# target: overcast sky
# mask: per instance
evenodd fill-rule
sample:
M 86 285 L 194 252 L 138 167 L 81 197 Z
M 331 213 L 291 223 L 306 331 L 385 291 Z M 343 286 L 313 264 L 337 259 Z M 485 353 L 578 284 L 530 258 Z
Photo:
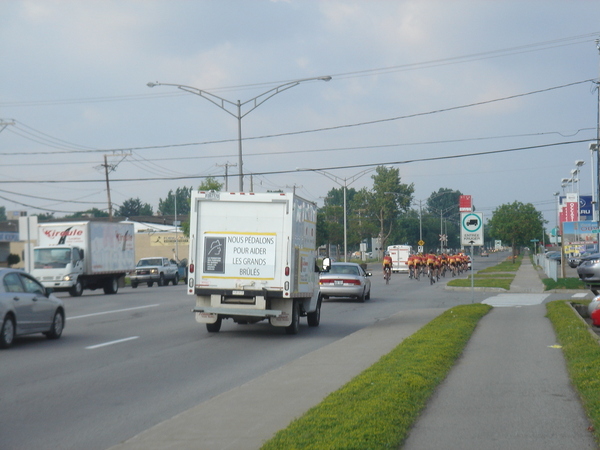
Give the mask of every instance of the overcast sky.
M 292 190 L 321 205 L 329 189 L 340 186 L 322 174 L 295 169 L 324 169 L 340 183 L 359 189 L 372 186 L 371 169 L 380 164 L 399 168 L 402 182 L 415 185 L 415 200 L 423 200 L 442 187 L 472 195 L 475 207 L 489 218 L 496 207 L 516 200 L 536 206 L 554 227 L 556 206 L 554 192 L 562 192 L 561 179 L 570 176 L 576 160 L 584 160 L 579 185 L 581 194 L 592 194 L 591 143 L 596 139 L 600 58 L 595 40 L 600 37 L 600 1 L 309 1 L 305 0 L 183 1 L 16 1 L 0 1 L 0 119 L 5 126 L 0 133 L 0 203 L 7 211 L 26 210 L 31 214 L 53 212 L 58 216 L 91 208 L 107 209 L 104 157 L 116 169 L 110 173 L 111 200 L 116 206 L 133 197 L 156 208 L 171 188 L 199 185 L 207 175 L 223 181 L 227 167 L 229 191 L 238 191 L 238 123 L 235 106 L 229 114 L 206 99 L 170 86 L 147 87 L 148 82 L 193 86 L 234 103 L 245 102 L 292 80 L 331 76 L 331 81 L 307 81 L 281 92 L 251 111 L 252 101 L 242 109 L 244 191 Z

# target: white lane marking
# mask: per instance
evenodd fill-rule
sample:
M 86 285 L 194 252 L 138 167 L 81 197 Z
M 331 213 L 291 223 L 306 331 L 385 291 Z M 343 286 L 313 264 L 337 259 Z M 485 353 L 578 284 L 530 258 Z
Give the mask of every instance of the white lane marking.
M 154 304 L 152 305 L 148 305 L 137 307 L 128 308 L 124 309 L 107 311 L 77 316 L 71 317 L 67 317 L 67 320 L 70 320 L 90 317 L 108 314 L 110 314 L 122 312 L 126 312 L 134 310 L 149 308 L 156 307 L 160 305 L 158 304 Z
M 91 346 L 85 347 L 87 349 L 95 349 L 112 345 L 132 340 L 138 339 L 140 337 L 138 336 L 133 336 L 131 337 L 122 339 L 103 343 Z
M 541 304 L 550 294 L 532 294 L 516 293 L 514 294 L 500 294 L 496 296 L 488 298 L 488 299 L 482 302 L 483 303 L 496 307 L 503 307 L 524 306 Z
M 587 296 L 589 294 L 587 293 L 577 293 L 573 295 L 572 298 L 582 298 Z

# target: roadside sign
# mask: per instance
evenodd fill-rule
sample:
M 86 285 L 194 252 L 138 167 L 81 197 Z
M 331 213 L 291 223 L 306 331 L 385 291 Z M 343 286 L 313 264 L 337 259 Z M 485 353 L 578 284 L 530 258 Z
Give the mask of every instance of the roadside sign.
M 418 248 L 418 253 L 423 253 L 424 251 L 424 247 L 421 245 L 419 245 Z M 421 240 L 420 242 L 422 242 Z
M 425 242 L 423 240 L 419 240 L 418 243 L 419 246 L 424 246 Z
M 484 245 L 483 224 L 483 214 L 471 212 L 472 213 L 461 213 L 461 245 Z

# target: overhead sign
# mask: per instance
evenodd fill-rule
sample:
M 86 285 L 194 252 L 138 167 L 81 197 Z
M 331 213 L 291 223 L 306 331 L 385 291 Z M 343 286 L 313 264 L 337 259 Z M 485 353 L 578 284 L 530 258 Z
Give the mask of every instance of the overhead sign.
M 481 246 L 484 245 L 483 222 L 483 213 L 461 213 L 461 245 L 477 245 Z
M 460 195 L 459 200 L 459 211 L 462 212 L 471 212 L 472 210 L 472 196 L 470 195 Z

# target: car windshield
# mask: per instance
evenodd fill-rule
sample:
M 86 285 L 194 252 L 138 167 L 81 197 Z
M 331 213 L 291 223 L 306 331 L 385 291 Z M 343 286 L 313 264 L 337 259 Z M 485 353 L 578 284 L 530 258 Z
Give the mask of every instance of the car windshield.
M 67 248 L 42 248 L 34 250 L 34 266 L 36 269 L 47 268 L 63 268 L 71 262 L 71 250 Z
M 139 261 L 137 265 L 138 267 L 145 266 L 161 266 L 162 264 L 162 260 L 157 258 L 153 259 L 143 259 Z
M 360 272 L 358 267 L 357 266 L 345 265 L 332 265 L 328 273 L 335 274 L 360 275 Z

